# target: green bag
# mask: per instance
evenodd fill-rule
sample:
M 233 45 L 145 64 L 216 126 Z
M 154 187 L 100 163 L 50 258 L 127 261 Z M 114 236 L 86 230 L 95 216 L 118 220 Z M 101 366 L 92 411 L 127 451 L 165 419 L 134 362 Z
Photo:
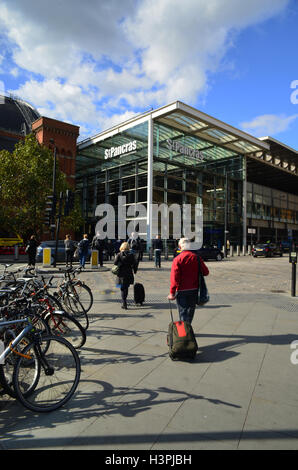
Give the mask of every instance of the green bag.
M 171 302 L 170 305 L 170 309 L 172 322 L 169 325 L 167 338 L 167 342 L 169 349 L 169 355 L 172 360 L 181 360 L 194 359 L 198 350 L 198 346 L 194 332 L 190 323 L 181 321 L 174 322 L 172 313 Z

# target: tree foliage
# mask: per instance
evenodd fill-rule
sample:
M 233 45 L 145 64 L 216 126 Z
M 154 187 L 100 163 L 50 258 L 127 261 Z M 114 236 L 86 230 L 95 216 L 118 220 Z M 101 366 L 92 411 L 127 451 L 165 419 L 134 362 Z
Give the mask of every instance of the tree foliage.
M 40 236 L 46 228 L 43 224 L 46 205 L 46 196 L 52 195 L 53 163 L 53 152 L 45 146 L 39 144 L 34 134 L 29 134 L 24 140 L 17 143 L 12 154 L 7 151 L 0 151 L 0 223 L 3 228 L 9 231 L 20 234 L 23 238 L 27 238 L 30 234 L 34 233 Z M 78 205 L 77 203 L 73 213 L 62 221 L 67 224 L 67 230 L 75 230 L 81 222 L 81 218 Z M 65 192 L 69 187 L 67 183 L 65 175 L 59 170 L 59 166 L 57 161 L 56 182 L 56 193 L 59 197 L 59 192 Z

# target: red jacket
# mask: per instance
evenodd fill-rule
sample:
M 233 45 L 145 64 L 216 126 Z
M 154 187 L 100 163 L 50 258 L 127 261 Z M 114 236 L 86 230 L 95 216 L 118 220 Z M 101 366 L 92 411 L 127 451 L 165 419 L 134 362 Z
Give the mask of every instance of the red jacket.
M 172 264 L 170 282 L 170 293 L 175 295 L 176 291 L 190 290 L 198 288 L 198 262 L 197 255 L 193 252 L 188 250 L 184 250 L 176 257 L 174 259 Z M 207 276 L 210 272 L 200 256 L 201 267 L 201 271 L 203 276 Z

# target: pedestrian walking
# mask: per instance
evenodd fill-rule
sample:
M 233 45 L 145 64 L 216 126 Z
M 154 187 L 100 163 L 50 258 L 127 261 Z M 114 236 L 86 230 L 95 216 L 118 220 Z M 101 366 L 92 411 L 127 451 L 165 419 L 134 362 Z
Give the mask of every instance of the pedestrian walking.
M 132 231 L 131 236 L 128 241 L 129 246 L 131 251 L 134 255 L 137 263 L 139 263 L 140 259 L 141 245 L 140 238 L 139 238 L 137 233 Z
M 87 258 L 89 248 L 89 244 L 88 235 L 84 233 L 83 238 L 79 243 L 78 245 L 79 255 L 79 262 L 81 267 L 85 269 L 85 265 Z
M 169 300 L 173 300 L 176 299 L 180 320 L 185 321 L 191 324 L 192 322 L 198 298 L 199 272 L 198 257 L 195 252 L 190 250 L 191 242 L 185 238 L 179 239 L 179 248 L 182 252 L 174 258 L 172 265 L 171 271 Z M 202 276 L 207 276 L 210 272 L 200 256 L 200 268 Z
M 160 235 L 158 235 L 157 234 L 156 239 L 154 239 L 152 243 L 152 247 L 154 254 L 155 267 L 161 268 L 161 255 L 163 248 L 163 243 L 160 237 Z
M 72 267 L 74 253 L 76 248 L 76 246 L 74 242 L 71 238 L 71 235 L 67 234 L 65 237 L 64 243 L 65 247 L 65 255 L 66 267 Z
M 129 286 L 134 284 L 134 275 L 137 271 L 137 263 L 134 254 L 130 252 L 130 248 L 129 243 L 125 242 L 120 245 L 120 251 L 117 255 L 114 261 L 114 265 L 116 265 L 119 267 L 119 271 L 116 283 L 120 285 L 121 291 L 122 304 L 121 308 L 127 309 L 127 298 L 128 294 Z
M 112 259 L 114 256 L 115 251 L 114 246 L 112 242 L 112 240 L 108 240 L 106 245 L 106 249 L 108 258 L 108 260 L 112 260 Z
M 35 267 L 36 261 L 37 248 L 39 245 L 34 234 L 30 238 L 26 247 L 26 252 L 28 256 L 28 266 L 30 266 Z
M 104 251 L 106 246 L 105 244 L 105 240 L 102 239 L 99 232 L 97 232 L 93 238 L 92 240 L 91 247 L 93 250 L 97 250 L 98 252 L 98 260 L 99 264 L 102 268 L 103 265 L 103 263 Z

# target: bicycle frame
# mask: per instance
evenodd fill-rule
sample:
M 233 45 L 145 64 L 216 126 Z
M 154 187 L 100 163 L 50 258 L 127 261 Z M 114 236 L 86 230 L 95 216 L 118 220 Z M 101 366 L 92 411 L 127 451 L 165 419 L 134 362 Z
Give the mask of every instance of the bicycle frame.
M 11 343 L 4 350 L 0 355 L 0 365 L 3 365 L 5 362 L 5 360 L 12 351 L 12 350 L 23 338 L 27 334 L 31 331 L 33 327 L 28 318 L 24 319 L 0 322 L 0 328 L 3 326 L 8 326 L 19 323 L 27 323 L 27 325 Z

